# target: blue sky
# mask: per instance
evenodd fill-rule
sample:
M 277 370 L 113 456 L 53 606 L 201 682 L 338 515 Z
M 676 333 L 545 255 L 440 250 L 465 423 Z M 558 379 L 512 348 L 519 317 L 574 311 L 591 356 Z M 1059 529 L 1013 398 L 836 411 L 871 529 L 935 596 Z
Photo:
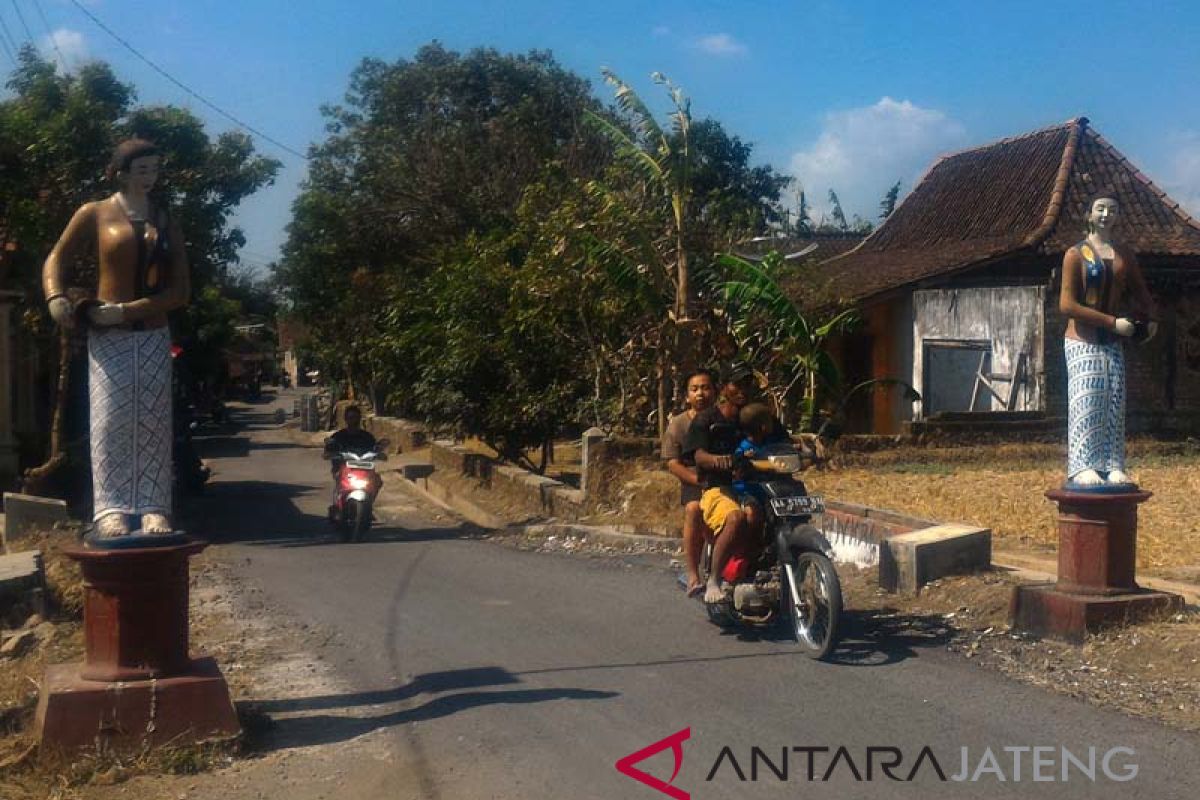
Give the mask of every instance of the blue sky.
M 300 151 L 324 137 L 320 104 L 340 101 L 352 69 L 363 57 L 406 58 L 434 38 L 459 51 L 482 45 L 515 52 L 545 48 L 609 97 L 599 79 L 600 66 L 610 66 L 663 109 L 649 73 L 662 70 L 692 97 L 695 116 L 711 116 L 755 146 L 756 158 L 800 179 L 814 200 L 837 188 L 847 212 L 873 217 L 887 187 L 899 178 L 906 193 L 935 155 L 1087 115 L 1095 127 L 1171 194 L 1200 214 L 1200 2 L 1026 1 L 786 2 L 715 0 L 568 3 L 537 0 L 410 2 L 302 0 L 81 0 L 93 13 L 175 77 L 229 112 Z M 0 17 L 16 39 L 26 38 L 16 9 L 20 9 L 31 34 L 50 56 L 47 31 L 52 31 L 70 65 L 88 58 L 108 61 L 122 78 L 137 85 L 141 102 L 178 104 L 196 111 L 214 133 L 232 127 L 128 53 L 67 0 L 0 0 Z M 305 164 L 261 141 L 262 150 L 278 156 L 286 165 L 276 185 L 245 203 L 237 216 L 247 235 L 246 264 L 254 267 L 276 258 Z

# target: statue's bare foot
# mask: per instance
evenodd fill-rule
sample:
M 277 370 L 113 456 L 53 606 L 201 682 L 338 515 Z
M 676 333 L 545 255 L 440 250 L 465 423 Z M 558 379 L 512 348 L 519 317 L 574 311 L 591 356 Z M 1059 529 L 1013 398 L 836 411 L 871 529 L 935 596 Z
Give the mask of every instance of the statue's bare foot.
M 1133 483 L 1132 479 L 1123 471 L 1118 469 L 1108 473 L 1107 480 L 1108 484 L 1129 484 Z
M 719 584 L 718 580 L 710 579 L 707 584 L 705 591 L 704 598 L 704 603 L 717 603 L 721 602 L 725 599 L 725 595 Z
M 1087 469 L 1074 476 L 1072 480 L 1075 484 L 1083 486 L 1096 486 L 1104 483 L 1103 479 L 1095 470 Z
M 128 535 L 130 531 L 126 522 L 124 514 L 117 512 L 104 515 L 97 520 L 95 524 L 95 529 L 96 535 L 100 538 L 113 538 Z
M 146 534 L 168 534 L 173 532 L 171 524 L 169 520 L 165 515 L 157 514 L 145 514 L 142 518 L 142 532 Z

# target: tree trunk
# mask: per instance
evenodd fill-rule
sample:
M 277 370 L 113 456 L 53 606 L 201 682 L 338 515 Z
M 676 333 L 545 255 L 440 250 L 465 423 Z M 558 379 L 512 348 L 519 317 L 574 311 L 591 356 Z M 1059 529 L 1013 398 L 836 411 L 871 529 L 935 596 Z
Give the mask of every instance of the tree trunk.
M 21 485 L 21 491 L 27 494 L 38 495 L 45 494 L 56 471 L 66 465 L 67 459 L 63 439 L 69 393 L 72 340 L 70 331 L 64 329 L 60 331 L 59 346 L 59 365 L 56 394 L 50 434 L 49 454 L 46 462 L 25 472 Z
M 682 230 L 677 229 L 677 292 L 675 314 L 677 320 L 685 320 L 689 318 L 690 300 L 690 291 L 689 268 L 687 253 L 684 247 Z
M 668 362 L 665 336 L 660 336 L 660 343 L 657 368 L 658 375 L 657 400 L 657 417 L 658 439 L 662 439 L 665 433 L 667 422 L 666 418 L 668 398 L 667 390 L 668 372 Z

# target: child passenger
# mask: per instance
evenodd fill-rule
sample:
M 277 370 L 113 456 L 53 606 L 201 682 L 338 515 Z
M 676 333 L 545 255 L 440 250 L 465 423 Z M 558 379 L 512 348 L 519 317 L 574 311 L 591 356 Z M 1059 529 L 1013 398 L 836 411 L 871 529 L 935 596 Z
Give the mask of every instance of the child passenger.
M 765 404 L 759 403 L 751 403 L 742 408 L 739 414 L 739 424 L 742 440 L 735 450 L 735 463 L 744 459 L 761 458 L 770 445 L 788 442 L 789 438 L 786 430 Z M 745 479 L 754 470 L 746 464 L 735 471 L 733 488 L 743 506 L 751 501 L 762 505 L 761 486 Z

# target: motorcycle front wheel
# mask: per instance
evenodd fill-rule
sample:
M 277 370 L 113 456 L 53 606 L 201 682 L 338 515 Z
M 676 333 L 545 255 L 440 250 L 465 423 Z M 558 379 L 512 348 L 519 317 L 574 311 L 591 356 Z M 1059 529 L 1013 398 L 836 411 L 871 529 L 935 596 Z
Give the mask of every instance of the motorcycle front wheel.
M 820 552 L 791 549 L 783 560 L 783 578 L 781 590 L 782 618 L 794 639 L 807 655 L 815 659 L 824 659 L 831 653 L 837 641 L 842 607 L 842 596 L 839 578 L 831 561 Z
M 371 518 L 371 508 L 369 504 L 361 501 L 349 501 L 352 503 L 350 521 L 352 528 L 352 540 L 356 542 L 362 542 L 370 526 Z

